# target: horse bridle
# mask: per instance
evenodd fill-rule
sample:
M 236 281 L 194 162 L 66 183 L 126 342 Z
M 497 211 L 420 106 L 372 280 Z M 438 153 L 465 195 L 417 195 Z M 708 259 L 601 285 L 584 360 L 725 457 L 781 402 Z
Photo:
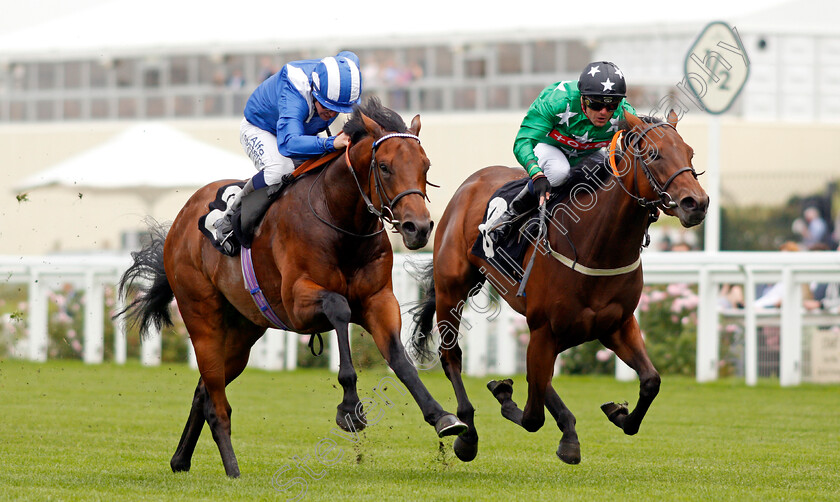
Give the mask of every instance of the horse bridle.
M 383 136 L 373 142 L 371 148 L 371 159 L 368 183 L 373 175 L 375 191 L 380 200 L 380 208 L 378 211 L 370 199 L 365 193 L 359 181 L 356 173 L 347 155 L 347 164 L 360 192 L 369 212 L 375 215 L 382 221 L 391 225 L 395 228 L 401 223 L 399 220 L 395 219 L 393 210 L 400 200 L 406 196 L 416 193 L 428 201 L 427 195 L 421 190 L 416 188 L 406 190 L 398 194 L 394 197 L 390 198 L 384 188 L 376 160 L 376 152 L 379 146 L 385 141 L 392 138 L 404 138 L 413 139 L 420 143 L 419 137 L 413 134 L 407 133 L 391 133 Z
M 658 208 L 663 210 L 677 207 L 677 203 L 673 199 L 667 190 L 676 177 L 684 172 L 689 172 L 696 180 L 699 175 L 692 166 L 686 166 L 679 169 L 670 176 L 664 184 L 660 185 L 639 152 L 638 146 L 647 133 L 653 129 L 659 127 L 666 126 L 676 130 L 674 126 L 666 122 L 652 123 L 638 133 L 634 132 L 635 138 L 627 145 L 637 151 L 632 154 L 635 158 L 633 180 L 633 190 L 638 193 L 636 170 L 640 164 L 642 171 L 659 199 L 651 200 L 631 193 L 622 183 L 618 183 L 627 194 L 642 206 L 652 211 Z M 610 167 L 616 177 L 620 177 L 615 160 L 616 148 L 624 131 L 618 131 L 614 136 L 611 142 L 608 154 Z
M 374 186 L 381 203 L 379 211 L 364 191 L 360 183 L 356 172 L 349 158 L 350 145 L 347 146 L 345 151 L 346 163 L 369 212 L 373 214 L 383 222 L 390 224 L 395 230 L 401 222 L 394 218 L 393 209 L 400 200 L 408 195 L 417 194 L 428 200 L 426 194 L 419 189 L 408 189 L 396 195 L 393 199 L 388 196 L 384 188 L 379 171 L 376 164 L 376 149 L 385 141 L 392 138 L 404 138 L 413 139 L 420 143 L 419 137 L 409 133 L 391 133 L 383 136 L 373 142 L 371 148 L 371 156 L 370 171 L 368 180 L 370 185 L 370 176 L 374 176 Z M 385 227 L 368 234 L 357 234 L 341 228 L 325 220 L 312 209 L 310 201 L 310 208 L 319 220 L 336 230 L 354 237 L 365 238 L 377 235 L 383 231 Z M 431 186 L 437 186 L 428 182 Z M 319 176 L 323 174 L 323 170 Z

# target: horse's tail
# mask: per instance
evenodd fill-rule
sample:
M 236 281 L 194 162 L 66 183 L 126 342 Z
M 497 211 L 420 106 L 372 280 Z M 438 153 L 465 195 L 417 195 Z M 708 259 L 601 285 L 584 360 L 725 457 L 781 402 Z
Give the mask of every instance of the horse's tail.
M 136 289 L 138 294 L 133 301 L 122 310 L 116 313 L 113 317 L 124 316 L 129 319 L 131 326 L 139 325 L 141 337 L 145 337 L 153 324 L 158 331 L 164 326 L 172 326 L 169 306 L 174 297 L 174 293 L 170 286 L 165 273 L 163 254 L 164 244 L 168 230 L 166 226 L 149 219 L 148 223 L 152 241 L 139 251 L 132 253 L 133 263 L 125 272 L 118 283 L 119 297 L 125 299 L 129 289 Z
M 411 262 L 413 270 L 409 272 L 419 283 L 421 287 L 421 299 L 408 311 L 412 316 L 412 326 L 409 344 L 409 350 L 422 361 L 428 361 L 434 358 L 435 354 L 430 347 L 433 341 L 432 331 L 436 305 L 436 297 L 434 275 L 433 260 L 429 260 L 427 264 Z

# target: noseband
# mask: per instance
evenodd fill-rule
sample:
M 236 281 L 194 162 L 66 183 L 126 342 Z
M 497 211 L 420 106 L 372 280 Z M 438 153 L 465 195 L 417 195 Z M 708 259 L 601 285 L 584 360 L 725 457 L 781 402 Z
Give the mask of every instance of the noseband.
M 676 177 L 684 172 L 689 172 L 696 180 L 698 175 L 692 166 L 686 166 L 679 169 L 670 176 L 664 184 L 660 185 L 639 153 L 634 153 L 635 159 L 633 181 L 635 192 L 639 192 L 636 182 L 635 171 L 639 165 L 659 199 L 649 200 L 632 193 L 619 181 L 619 184 L 625 192 L 642 206 L 652 211 L 658 208 L 663 210 L 677 207 L 677 203 L 673 199 L 667 190 Z M 618 131 L 611 140 L 608 154 L 609 164 L 613 173 L 617 178 L 621 177 L 617 168 L 615 157 L 618 145 L 621 140 L 624 131 Z M 672 125 L 666 122 L 660 122 L 649 125 L 638 134 L 628 146 L 631 146 L 638 152 L 640 142 L 649 131 L 658 127 L 666 126 L 676 130 Z

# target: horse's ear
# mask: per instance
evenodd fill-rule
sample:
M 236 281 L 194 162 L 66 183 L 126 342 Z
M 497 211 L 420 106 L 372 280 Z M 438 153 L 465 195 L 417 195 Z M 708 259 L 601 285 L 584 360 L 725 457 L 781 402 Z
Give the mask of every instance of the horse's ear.
M 679 119 L 674 109 L 671 109 L 668 114 L 666 118 L 667 122 L 673 127 L 676 128 L 677 123 Z
M 409 128 L 409 132 L 418 137 L 421 126 L 420 116 L 418 113 L 412 120 Z
M 363 113 L 360 112 L 361 117 L 368 133 L 375 139 L 379 138 L 384 135 L 384 132 L 380 125 L 373 120 L 368 117 Z
M 636 127 L 643 127 L 641 119 L 631 113 L 624 113 L 624 119 L 631 128 Z
M 640 129 L 644 127 L 643 121 L 636 116 L 630 113 L 625 113 L 625 119 L 630 127 L 630 130 Z

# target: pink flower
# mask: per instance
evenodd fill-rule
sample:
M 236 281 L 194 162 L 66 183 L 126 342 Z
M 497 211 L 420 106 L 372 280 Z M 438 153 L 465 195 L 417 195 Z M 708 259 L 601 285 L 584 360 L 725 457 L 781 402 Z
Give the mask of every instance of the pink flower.
M 674 283 L 668 285 L 666 289 L 667 293 L 672 296 L 681 296 L 688 289 L 688 285 L 683 283 Z
M 652 292 L 650 297 L 652 302 L 660 302 L 666 299 L 668 295 L 663 291 L 658 290 Z
M 611 350 L 607 349 L 600 349 L 596 354 L 596 359 L 601 362 L 608 362 L 613 355 L 613 353 Z

